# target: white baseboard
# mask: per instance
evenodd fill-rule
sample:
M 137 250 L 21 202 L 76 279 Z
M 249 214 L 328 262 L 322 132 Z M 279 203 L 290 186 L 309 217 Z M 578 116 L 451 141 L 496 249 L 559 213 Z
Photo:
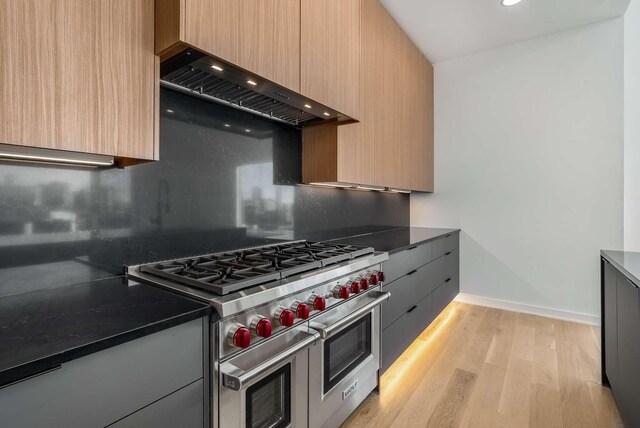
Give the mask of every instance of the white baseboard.
M 454 299 L 458 302 L 487 307 L 541 316 L 580 323 L 599 326 L 601 324 L 600 317 L 581 313 L 567 311 L 520 303 L 464 293 L 461 293 Z

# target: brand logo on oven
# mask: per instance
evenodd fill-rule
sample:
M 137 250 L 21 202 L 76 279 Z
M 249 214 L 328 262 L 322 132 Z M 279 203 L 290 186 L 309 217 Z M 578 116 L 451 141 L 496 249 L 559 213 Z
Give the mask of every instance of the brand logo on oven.
M 342 399 L 344 400 L 348 398 L 358 387 L 359 386 L 358 381 L 359 380 L 355 380 L 347 389 L 343 391 L 342 395 Z
M 223 378 L 223 382 L 226 387 L 233 389 L 238 390 L 240 385 L 239 384 L 235 379 L 224 376 Z

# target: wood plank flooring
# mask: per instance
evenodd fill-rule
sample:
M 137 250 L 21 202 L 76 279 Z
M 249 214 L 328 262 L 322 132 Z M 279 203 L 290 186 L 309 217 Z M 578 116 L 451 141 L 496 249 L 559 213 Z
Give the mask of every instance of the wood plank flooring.
M 599 328 L 575 323 L 453 302 L 410 347 L 381 378 L 380 396 L 372 393 L 344 424 L 342 428 L 377 427 L 455 427 L 490 428 L 513 427 L 521 428 L 554 427 L 598 428 L 623 426 L 609 389 L 600 385 Z

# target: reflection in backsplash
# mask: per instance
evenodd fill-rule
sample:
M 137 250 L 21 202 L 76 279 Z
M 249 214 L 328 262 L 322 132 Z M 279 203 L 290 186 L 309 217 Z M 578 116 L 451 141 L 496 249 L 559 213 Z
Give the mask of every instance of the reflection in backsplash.
M 236 226 L 247 228 L 247 235 L 257 237 L 269 237 L 277 239 L 293 239 L 294 230 L 293 217 L 294 191 L 293 186 L 265 186 L 264 183 L 269 183 L 273 178 L 273 162 L 264 162 L 262 163 L 242 165 L 237 167 L 236 175 L 237 191 L 237 204 L 236 209 L 237 219 Z
M 37 289 L 62 286 L 122 274 L 125 265 L 264 244 L 287 239 L 325 239 L 347 234 L 372 230 L 372 226 L 409 225 L 409 197 L 405 195 L 318 188 L 301 185 L 301 147 L 299 130 L 232 109 L 165 90 L 161 91 L 160 161 L 119 169 L 92 169 L 0 162 L 0 296 Z

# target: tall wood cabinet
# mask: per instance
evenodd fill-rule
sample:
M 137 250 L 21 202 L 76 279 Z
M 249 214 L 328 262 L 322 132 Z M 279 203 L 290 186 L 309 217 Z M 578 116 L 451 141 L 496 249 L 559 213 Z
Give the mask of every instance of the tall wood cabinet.
M 349 117 L 357 119 L 359 115 L 360 40 L 361 35 L 360 20 L 360 0 L 300 0 L 301 8 L 301 37 L 300 92 L 310 98 L 333 108 Z
M 0 108 L 0 143 L 116 156 L 126 163 L 157 159 L 157 108 L 158 94 L 157 75 L 158 63 L 154 53 L 154 0 L 149 0 L 0 0 Z
M 305 128 L 303 132 L 303 182 L 308 183 L 346 183 L 433 192 L 434 188 L 433 179 L 433 68 L 384 8 L 377 0 L 360 0 L 361 45 L 359 91 L 360 96 L 359 123 L 346 125 L 326 124 Z
M 156 52 L 164 59 L 189 46 L 215 56 L 296 92 L 300 92 L 300 0 L 272 0 L 266 1 L 244 0 L 156 0 Z

